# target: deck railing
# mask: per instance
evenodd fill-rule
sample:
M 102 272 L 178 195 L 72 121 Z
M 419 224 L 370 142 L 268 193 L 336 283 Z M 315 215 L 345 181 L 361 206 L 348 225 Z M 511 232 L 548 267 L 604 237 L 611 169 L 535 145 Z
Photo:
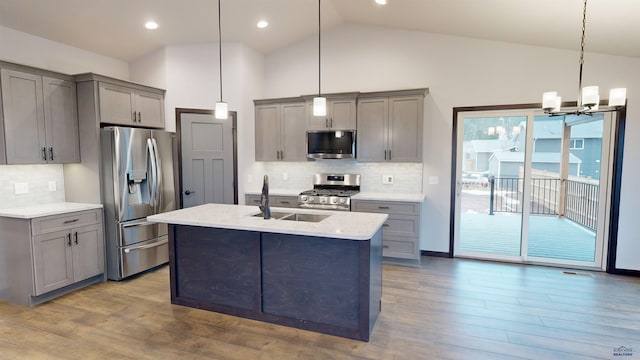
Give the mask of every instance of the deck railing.
M 568 219 L 595 231 L 597 225 L 599 185 L 595 184 L 572 180 L 566 180 L 564 195 L 564 209 L 561 209 L 561 180 L 557 178 L 542 177 L 540 178 L 531 178 L 530 215 L 563 215 Z M 522 213 L 523 178 L 517 177 L 489 177 L 490 199 L 489 212 L 490 216 L 497 212 Z

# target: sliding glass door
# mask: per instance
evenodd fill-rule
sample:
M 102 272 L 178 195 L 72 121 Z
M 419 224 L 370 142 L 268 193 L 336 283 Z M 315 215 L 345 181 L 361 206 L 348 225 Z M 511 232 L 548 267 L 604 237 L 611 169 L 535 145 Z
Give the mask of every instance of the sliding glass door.
M 582 267 L 602 267 L 609 186 L 608 180 L 611 138 L 612 116 L 600 114 L 586 117 L 567 116 L 550 117 L 532 110 L 514 111 L 470 112 L 458 114 L 457 125 L 456 198 L 454 256 L 522 262 L 546 263 Z

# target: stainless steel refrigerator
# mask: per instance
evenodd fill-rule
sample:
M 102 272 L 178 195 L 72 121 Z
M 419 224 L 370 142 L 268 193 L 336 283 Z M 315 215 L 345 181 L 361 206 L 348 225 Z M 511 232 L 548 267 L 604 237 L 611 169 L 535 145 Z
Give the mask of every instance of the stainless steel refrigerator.
M 174 177 L 173 144 L 174 133 L 140 128 L 116 127 L 101 128 L 102 190 L 105 218 L 108 279 L 119 280 L 168 262 L 168 238 L 167 225 L 147 222 L 146 216 L 173 210 L 177 208 Z

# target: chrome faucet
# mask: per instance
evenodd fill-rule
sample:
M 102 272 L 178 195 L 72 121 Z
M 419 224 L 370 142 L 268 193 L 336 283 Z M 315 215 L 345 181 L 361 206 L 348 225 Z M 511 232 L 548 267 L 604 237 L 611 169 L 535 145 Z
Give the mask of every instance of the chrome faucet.
M 270 219 L 269 193 L 268 184 L 268 176 L 264 175 L 263 181 L 263 185 L 261 194 L 261 198 L 259 208 L 261 211 L 263 215 L 264 219 Z

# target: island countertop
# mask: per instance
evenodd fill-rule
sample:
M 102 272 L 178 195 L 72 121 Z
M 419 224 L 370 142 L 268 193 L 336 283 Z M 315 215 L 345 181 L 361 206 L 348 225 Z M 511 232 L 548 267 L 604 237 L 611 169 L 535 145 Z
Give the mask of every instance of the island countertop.
M 320 222 L 295 221 L 271 219 L 267 220 L 253 216 L 261 211 L 255 206 L 220 204 L 209 203 L 202 205 L 168 212 L 147 217 L 147 221 L 161 223 L 229 229 L 276 233 L 355 240 L 369 240 L 384 223 L 389 216 L 385 214 L 303 209 L 299 208 L 271 208 L 271 212 L 297 213 L 308 214 L 331 215 Z

